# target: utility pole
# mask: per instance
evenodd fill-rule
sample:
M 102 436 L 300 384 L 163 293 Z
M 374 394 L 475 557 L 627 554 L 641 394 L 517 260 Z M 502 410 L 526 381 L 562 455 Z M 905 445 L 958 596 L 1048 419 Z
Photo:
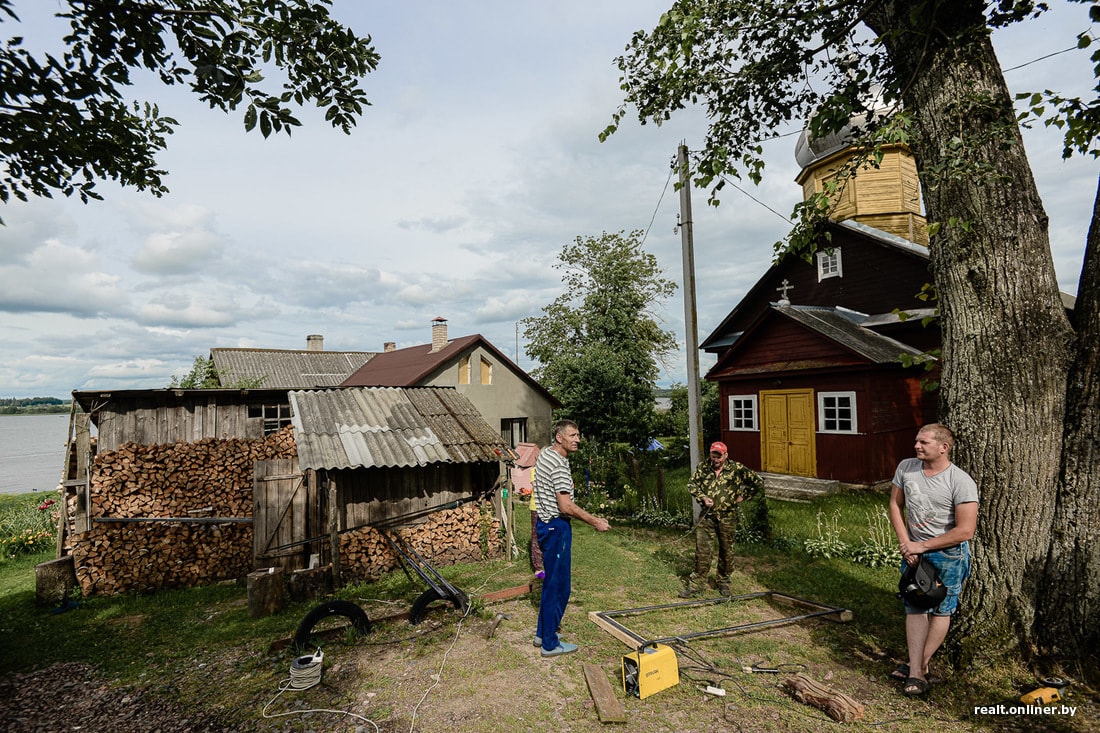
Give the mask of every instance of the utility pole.
M 677 161 L 680 184 L 680 217 L 679 226 L 682 240 L 686 354 L 689 424 L 689 451 L 692 471 L 700 462 L 702 451 L 702 428 L 698 356 L 698 343 L 692 220 L 690 189 L 691 185 L 688 164 L 688 152 L 686 144 L 682 142 L 678 148 Z M 694 519 L 698 520 L 700 508 L 697 502 L 693 502 Z

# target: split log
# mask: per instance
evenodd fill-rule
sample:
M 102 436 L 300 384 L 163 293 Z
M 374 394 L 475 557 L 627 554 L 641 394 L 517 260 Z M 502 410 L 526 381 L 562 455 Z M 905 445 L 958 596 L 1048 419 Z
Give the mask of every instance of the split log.
M 787 688 L 795 699 L 823 710 L 829 717 L 838 722 L 849 722 L 862 719 L 864 715 L 864 706 L 846 694 L 838 692 L 827 686 L 821 684 L 804 674 L 800 673 L 786 680 L 781 684 Z

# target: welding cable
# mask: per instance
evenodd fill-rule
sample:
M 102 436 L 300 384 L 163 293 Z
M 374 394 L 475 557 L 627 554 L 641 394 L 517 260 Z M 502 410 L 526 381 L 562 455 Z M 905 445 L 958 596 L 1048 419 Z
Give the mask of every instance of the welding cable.
M 323 653 L 321 649 L 317 649 L 316 655 L 298 657 L 291 663 L 290 677 L 280 682 L 279 689 L 276 695 L 262 708 L 262 718 L 272 718 L 311 713 L 328 713 L 352 717 L 372 725 L 376 733 L 380 733 L 380 728 L 374 721 L 361 715 L 349 711 L 319 708 L 314 708 L 288 711 L 279 713 L 268 713 L 269 708 L 286 690 L 299 691 L 305 691 L 314 687 L 320 683 L 323 670 Z

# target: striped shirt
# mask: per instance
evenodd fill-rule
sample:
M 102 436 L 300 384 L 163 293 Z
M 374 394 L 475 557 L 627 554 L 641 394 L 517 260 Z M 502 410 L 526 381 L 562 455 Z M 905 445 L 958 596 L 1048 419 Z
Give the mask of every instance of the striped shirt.
M 535 504 L 539 519 L 546 523 L 560 515 L 556 494 L 564 491 L 573 497 L 574 487 L 568 459 L 548 446 L 540 452 L 534 468 L 533 491 Z

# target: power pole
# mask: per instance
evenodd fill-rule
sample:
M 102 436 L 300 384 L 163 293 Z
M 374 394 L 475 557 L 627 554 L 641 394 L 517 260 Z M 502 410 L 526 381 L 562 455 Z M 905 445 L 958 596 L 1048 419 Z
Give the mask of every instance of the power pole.
M 702 453 L 702 437 L 701 402 L 699 376 L 697 322 L 692 220 L 690 189 L 691 185 L 688 164 L 688 152 L 686 144 L 682 142 L 678 148 L 677 161 L 680 184 L 680 217 L 679 226 L 682 240 L 684 292 L 685 330 L 689 425 L 689 451 L 692 471 L 699 464 Z M 697 502 L 693 502 L 694 518 L 698 520 L 700 508 Z

